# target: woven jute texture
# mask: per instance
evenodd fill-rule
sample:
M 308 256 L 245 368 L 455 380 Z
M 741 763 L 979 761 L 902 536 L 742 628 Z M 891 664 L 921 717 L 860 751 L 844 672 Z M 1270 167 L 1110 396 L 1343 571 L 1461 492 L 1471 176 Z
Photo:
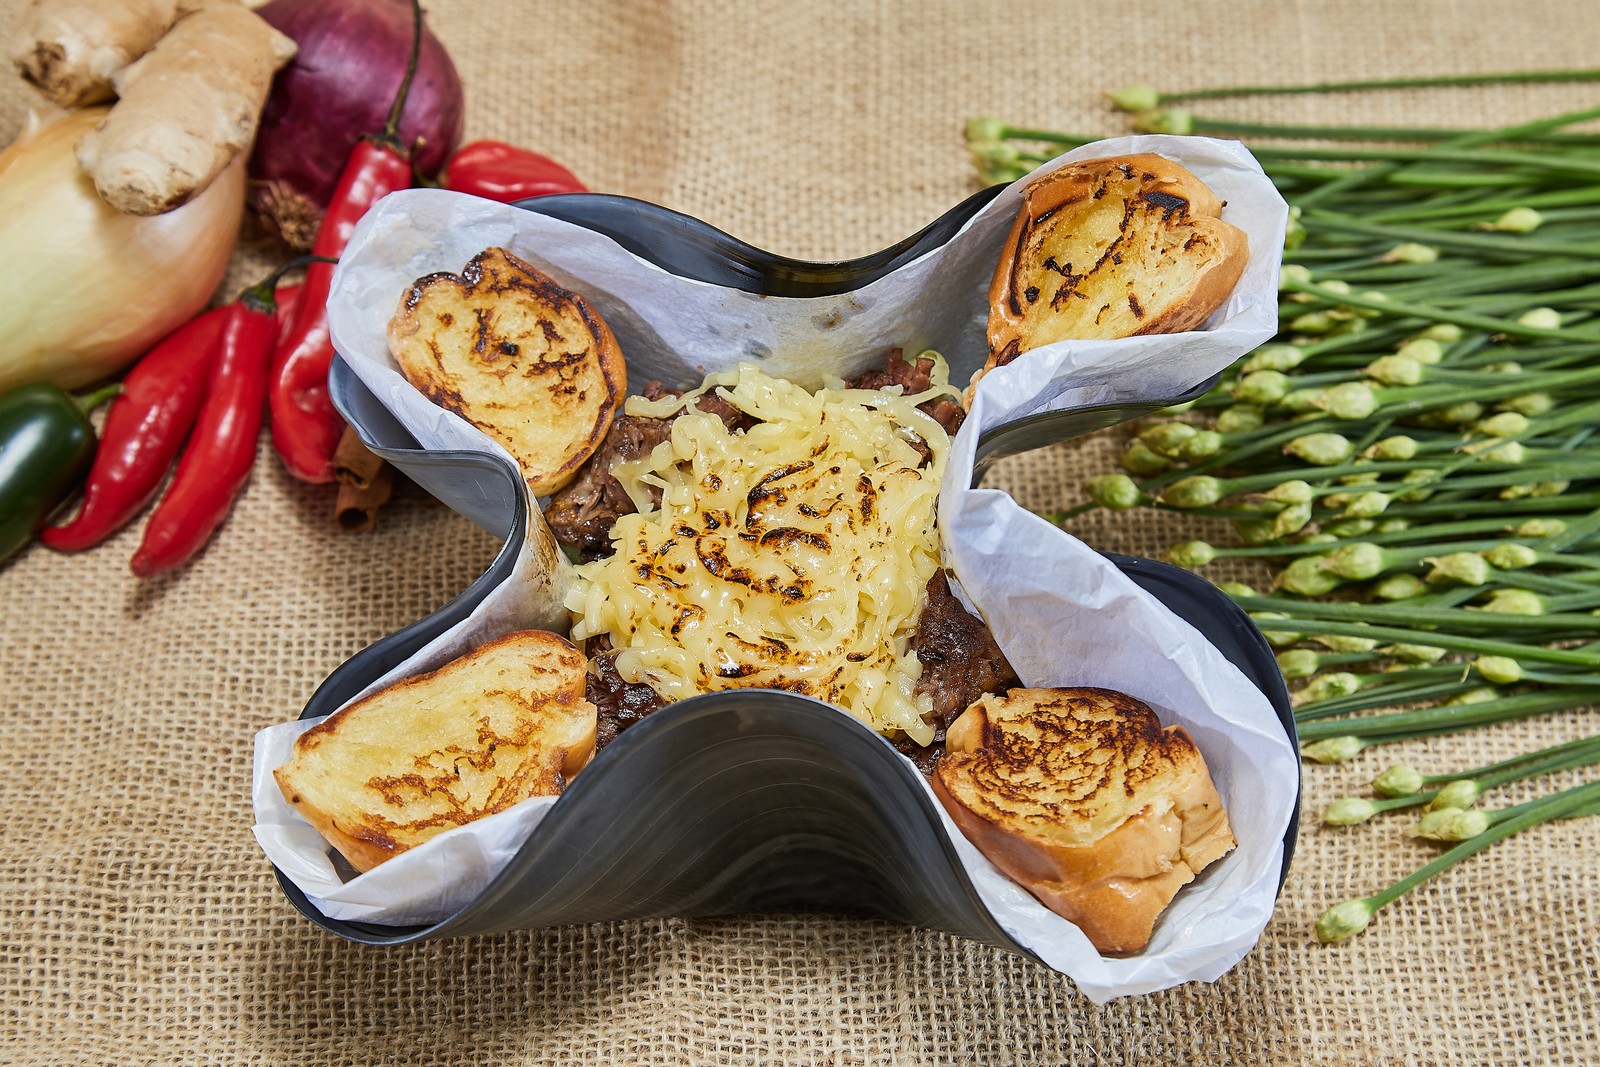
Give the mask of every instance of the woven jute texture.
M 139 525 L 89 554 L 64 557 L 35 546 L 0 569 L 6 719 L 0 734 L 0 1059 L 7 1064 L 1252 1064 L 1593 1064 L 1600 1061 L 1600 966 L 1596 820 L 1549 824 L 1492 848 L 1403 899 L 1351 944 L 1319 946 L 1310 927 L 1326 905 L 1375 890 L 1435 854 L 1408 836 L 1408 820 L 1323 829 L 1314 814 L 1394 758 L 1445 771 L 1597 731 L 1592 712 L 1395 747 L 1339 767 L 1306 767 L 1306 824 L 1277 913 L 1257 949 L 1220 981 L 1094 1007 L 1061 975 L 951 936 L 879 922 L 804 915 L 622 922 L 372 950 L 326 935 L 292 909 L 251 838 L 248 787 L 253 732 L 296 715 L 317 684 L 355 651 L 446 603 L 486 568 L 498 544 L 412 487 L 401 492 L 371 536 L 336 532 L 331 489 L 296 484 L 264 446 L 246 492 L 210 547 L 181 573 L 141 583 L 127 572 Z M 430 20 L 457 60 L 468 92 L 468 132 L 533 145 L 565 160 L 596 189 L 663 202 L 774 251 L 811 259 L 860 256 L 911 233 L 975 189 L 960 126 L 972 114 L 1097 135 L 1125 130 L 1099 94 L 1139 80 L 1170 88 L 1591 65 L 1600 50 L 1600 6 L 1568 0 L 1121 1 L 1117 3 L 831 2 L 750 5 L 700 0 L 597 4 L 431 0 Z M 1597 103 L 1592 87 L 1555 86 L 1241 99 L 1210 109 L 1236 118 L 1450 124 L 1521 120 Z M 1114 463 L 1114 434 L 1007 462 L 990 480 L 1034 508 L 1074 502 L 1082 479 Z M 1154 555 L 1187 531 L 1138 515 L 1082 520 L 1074 530 L 1101 548 Z M 0 75 L 0 140 L 15 135 L 32 100 L 18 80 Z M 284 253 L 252 239 L 220 295 L 229 297 Z M 10 41 L 20 0 L 4 0 L 0 20 Z

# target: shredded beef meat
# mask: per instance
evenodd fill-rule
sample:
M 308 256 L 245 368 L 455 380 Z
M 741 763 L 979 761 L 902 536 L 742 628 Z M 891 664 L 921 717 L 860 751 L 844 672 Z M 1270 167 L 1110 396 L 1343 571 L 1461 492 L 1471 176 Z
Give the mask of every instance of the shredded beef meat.
M 974 701 L 986 694 L 1003 692 L 1021 683 L 982 619 L 969 613 L 950 590 L 945 573 L 938 571 L 927 585 L 928 600 L 919 618 L 912 646 L 924 668 L 916 690 L 929 696 L 933 704 L 933 719 L 936 729 L 934 741 L 924 748 L 905 738 L 896 745 L 927 775 L 944 752 L 945 729 Z
M 893 349 L 884 368 L 868 371 L 846 380 L 845 385 L 850 388 L 877 389 L 898 385 L 902 386 L 902 395 L 911 395 L 925 391 L 930 387 L 934 360 L 929 357 L 919 358 L 914 365 L 906 361 L 900 349 Z M 919 405 L 919 409 L 931 415 L 953 438 L 966 414 L 957 401 L 942 396 Z M 927 459 L 929 454 L 925 446 L 918 442 L 918 449 Z
M 641 458 L 670 436 L 670 424 L 677 416 L 658 418 L 618 414 L 601 445 L 569 484 L 551 496 L 544 515 L 558 542 L 585 562 L 611 553 L 610 534 L 618 517 L 637 511 L 619 480 L 610 473 L 617 464 Z M 753 422 L 746 414 L 715 394 L 705 394 L 695 400 L 697 410 L 716 416 L 732 429 L 745 429 Z M 641 394 L 652 400 L 677 395 L 662 388 L 659 382 L 648 382 Z M 652 500 L 659 503 L 659 490 L 650 489 Z
M 586 698 L 597 707 L 596 748 L 602 748 L 624 730 L 665 705 L 663 698 L 648 684 L 626 682 L 614 666 L 617 655 L 606 636 L 600 635 L 587 642 L 587 653 L 591 659 L 592 670 L 587 679 Z
M 553 494 L 545 511 L 545 517 L 559 543 L 576 552 L 585 561 L 609 553 L 611 528 L 619 516 L 636 510 L 620 481 L 610 473 L 614 464 L 636 459 L 648 453 L 670 435 L 670 421 L 622 414 L 616 417 L 600 447 L 569 484 Z

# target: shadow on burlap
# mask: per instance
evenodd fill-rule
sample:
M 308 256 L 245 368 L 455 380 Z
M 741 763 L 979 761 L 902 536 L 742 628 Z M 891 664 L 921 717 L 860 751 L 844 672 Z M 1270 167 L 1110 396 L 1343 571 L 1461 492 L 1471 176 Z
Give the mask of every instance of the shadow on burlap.
M 1599 1045 L 1593 819 L 1543 827 L 1475 858 L 1395 905 L 1351 945 L 1318 946 L 1309 929 L 1324 906 L 1384 885 L 1431 855 L 1397 821 L 1339 830 L 1317 827 L 1315 813 L 1396 757 L 1432 770 L 1466 767 L 1597 729 L 1593 712 L 1400 746 L 1338 768 L 1306 768 L 1307 825 L 1277 914 L 1259 947 L 1223 980 L 1094 1008 L 1058 974 L 946 935 L 879 922 L 790 916 L 613 923 L 377 950 L 324 935 L 291 909 L 249 835 L 250 738 L 259 727 L 293 717 L 317 683 L 357 649 L 449 601 L 488 565 L 497 544 L 414 490 L 402 493 L 370 537 L 335 533 L 330 489 L 294 484 L 264 447 L 251 485 L 211 547 L 183 573 L 141 585 L 126 572 L 138 526 L 89 555 L 63 558 L 35 548 L 0 570 L 9 719 L 0 736 L 0 927 L 4 940 L 2 1061 L 17 1064 L 731 1063 L 756 1064 L 1588 1063 Z M 524 5 L 435 0 L 429 17 L 460 65 L 469 96 L 469 135 L 506 137 L 559 155 L 595 187 L 666 203 L 774 251 L 815 258 L 859 256 L 909 234 L 974 189 L 959 130 L 969 114 L 1108 135 L 1124 129 L 1097 94 L 1141 79 L 1165 87 L 1591 64 L 1595 16 L 1584 5 L 1463 0 L 1397 6 L 1366 0 L 1337 3 L 1038 5 L 1024 21 L 998 3 Z M 1242 100 L 1213 109 L 1239 118 L 1460 124 L 1534 117 L 1595 102 L 1592 91 L 1551 88 Z M 1044 510 L 1075 501 L 1081 480 L 1115 462 L 1111 436 L 1006 462 L 990 480 Z M 1083 517 L 1072 528 L 1099 548 L 1150 555 L 1198 530 L 1139 514 Z M 246 244 L 224 291 L 230 297 L 282 253 L 261 241 Z M 30 97 L 9 77 L 0 84 L 0 137 L 17 131 Z

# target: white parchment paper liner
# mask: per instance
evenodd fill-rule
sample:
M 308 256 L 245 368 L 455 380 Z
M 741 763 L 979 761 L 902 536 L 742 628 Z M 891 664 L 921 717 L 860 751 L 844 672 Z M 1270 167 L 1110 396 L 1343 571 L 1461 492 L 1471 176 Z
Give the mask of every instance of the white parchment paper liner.
M 1249 234 L 1252 260 L 1234 294 L 1199 333 L 1051 344 L 981 378 L 952 452 L 939 504 L 944 559 L 1027 685 L 1103 685 L 1150 702 L 1164 722 L 1184 724 L 1205 754 L 1240 845 L 1176 897 L 1144 952 L 1127 959 L 1104 958 L 1077 931 L 992 866 L 945 817 L 945 829 L 986 905 L 1004 930 L 1098 1001 L 1221 976 L 1256 943 L 1272 911 L 1298 776 L 1297 758 L 1266 698 L 1203 637 L 1088 547 L 996 491 L 967 489 L 980 432 L 1041 411 L 1176 395 L 1227 366 L 1276 332 L 1277 279 L 1287 208 L 1253 158 L 1235 142 L 1139 135 L 1088 144 L 1039 169 L 1100 156 L 1155 152 L 1179 161 L 1206 182 L 1226 204 L 1223 217 Z M 865 287 L 840 296 L 804 299 L 763 297 L 673 276 L 586 228 L 445 191 L 415 190 L 386 196 L 362 221 L 337 270 L 329 308 L 335 345 L 365 384 L 426 447 L 507 454 L 478 429 L 427 401 L 400 376 L 387 351 L 385 328 L 407 283 L 433 271 L 457 271 L 483 248 L 499 244 L 586 296 L 618 334 L 634 389 L 653 378 L 679 388 L 747 360 L 812 387 L 881 362 L 892 347 L 941 350 L 960 386 L 984 361 L 988 283 L 1021 199 L 1015 186 L 1001 193 L 945 244 Z M 471 902 L 535 830 L 555 800 L 539 798 L 447 833 L 345 882 L 321 837 L 285 804 L 270 776 L 309 721 L 269 727 L 257 736 L 253 790 L 259 843 L 273 862 L 331 918 L 402 925 L 436 922 Z M 567 629 L 560 598 L 568 577 L 564 562 L 550 557 L 542 517 L 532 508 L 529 540 L 512 575 L 472 615 L 366 690 L 433 668 L 510 629 L 529 626 Z

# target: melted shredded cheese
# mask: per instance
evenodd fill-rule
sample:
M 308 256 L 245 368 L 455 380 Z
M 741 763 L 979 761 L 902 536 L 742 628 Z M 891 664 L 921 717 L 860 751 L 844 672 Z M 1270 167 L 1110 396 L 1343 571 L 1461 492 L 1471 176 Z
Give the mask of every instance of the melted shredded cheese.
M 883 733 L 902 731 L 923 745 L 932 741 L 929 700 L 914 691 L 922 666 L 909 646 L 938 560 L 935 506 L 950 441 L 942 427 L 915 405 L 949 390 L 941 385 L 918 396 L 901 396 L 899 386 L 884 390 L 825 388 L 813 393 L 746 365 L 680 397 L 656 401 L 630 398 L 628 413 L 661 417 L 685 409 L 655 451 L 614 471 L 637 503 L 650 507 L 645 485 L 662 490 L 661 507 L 619 518 L 613 530 L 616 554 L 583 566 L 566 603 L 575 616 L 573 640 L 609 634 L 623 679 L 648 683 L 667 700 L 734 687 L 766 687 L 806 694 L 838 705 Z M 730 432 L 718 417 L 689 408 L 695 396 L 711 390 L 759 422 L 744 432 Z M 913 436 L 932 452 L 927 462 L 912 443 Z

